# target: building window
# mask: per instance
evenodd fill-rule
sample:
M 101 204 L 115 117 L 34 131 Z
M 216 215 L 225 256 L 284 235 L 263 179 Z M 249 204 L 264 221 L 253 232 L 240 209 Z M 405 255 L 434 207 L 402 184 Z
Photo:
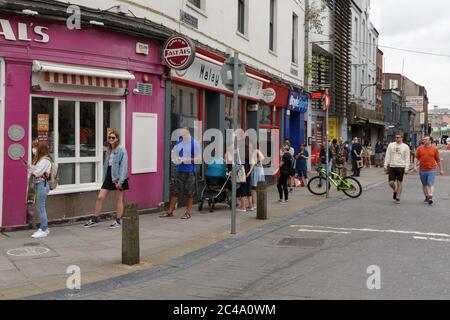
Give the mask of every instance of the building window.
M 201 9 L 201 0 L 188 0 L 189 4 L 190 3 L 196 7 L 200 9 Z
M 353 39 L 355 48 L 359 47 L 358 46 L 358 42 L 359 34 L 358 36 L 359 25 L 359 21 L 357 17 L 355 17 L 355 19 L 353 27 Z
M 389 82 L 389 89 L 394 90 L 398 89 L 398 80 L 394 80 L 390 79 Z
M 276 51 L 276 44 L 275 46 L 276 40 L 276 0 L 270 0 L 270 4 L 269 31 L 269 49 L 274 52 Z
M 298 63 L 298 16 L 294 13 L 293 12 L 292 21 L 292 63 Z
M 67 99 L 32 97 L 31 114 L 32 139 L 47 142 L 52 156 L 59 167 L 59 183 L 62 187 L 57 190 L 66 191 L 76 191 L 81 188 L 98 186 L 101 182 L 103 170 L 103 141 L 107 134 L 108 130 L 115 129 L 122 134 L 122 102 L 92 101 L 87 101 L 79 99 Z
M 238 0 L 238 32 L 239 32 L 244 35 L 246 34 L 246 30 L 245 26 L 246 22 L 245 16 L 246 18 L 246 5 L 245 0 Z

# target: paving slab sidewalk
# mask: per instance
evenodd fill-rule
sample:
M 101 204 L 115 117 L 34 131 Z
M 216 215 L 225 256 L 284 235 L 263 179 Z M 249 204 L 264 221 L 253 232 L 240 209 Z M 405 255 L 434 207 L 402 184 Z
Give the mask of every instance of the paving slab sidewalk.
M 121 265 L 121 253 L 122 235 L 120 229 L 108 230 L 109 221 L 102 222 L 99 226 L 91 229 L 82 228 L 82 223 L 68 226 L 59 226 L 51 228 L 51 234 L 48 238 L 36 240 L 31 238 L 32 231 L 20 231 L 0 234 L 0 299 L 15 299 L 65 289 L 67 280 L 70 275 L 66 273 L 69 266 L 75 265 L 80 267 L 82 285 L 105 280 L 166 263 L 174 259 L 232 237 L 230 233 L 230 210 L 224 205 L 219 204 L 213 213 L 206 212 L 198 213 L 195 205 L 192 220 L 181 220 L 183 209 L 176 210 L 174 218 L 161 218 L 156 214 L 140 216 L 141 264 L 132 267 Z M 238 213 L 237 222 L 238 233 L 244 233 L 326 201 L 324 197 L 313 196 L 306 188 L 297 189 L 291 194 L 289 205 L 279 205 L 278 200 L 278 192 L 275 185 L 268 188 L 268 221 L 256 220 L 256 212 Z M 365 169 L 359 179 L 364 188 L 387 179 L 382 169 Z M 8 254 L 8 251 L 26 247 L 41 250 L 43 254 L 35 256 L 15 256 Z M 343 197 L 342 193 L 332 192 L 331 197 Z

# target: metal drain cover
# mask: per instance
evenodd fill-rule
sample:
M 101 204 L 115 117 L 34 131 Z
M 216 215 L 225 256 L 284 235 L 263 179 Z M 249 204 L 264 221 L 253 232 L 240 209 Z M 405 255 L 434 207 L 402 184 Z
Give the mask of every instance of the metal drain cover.
M 7 254 L 11 256 L 18 257 L 30 257 L 44 255 L 51 251 L 50 250 L 49 248 L 41 247 L 23 247 L 21 248 L 12 249 L 8 251 L 7 250 Z
M 295 238 L 284 238 L 277 244 L 280 246 L 302 247 L 309 248 L 315 248 L 323 246 L 324 242 L 325 242 L 324 239 L 315 239 Z

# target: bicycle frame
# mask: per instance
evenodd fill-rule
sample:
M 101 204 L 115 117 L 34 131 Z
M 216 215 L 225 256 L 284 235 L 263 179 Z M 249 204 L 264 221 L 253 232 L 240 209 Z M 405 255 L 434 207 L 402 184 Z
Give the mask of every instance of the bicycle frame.
M 351 189 L 351 185 L 345 181 L 343 177 L 333 172 L 328 172 L 328 176 L 327 174 L 327 170 L 325 168 L 321 167 L 318 170 L 320 176 L 327 177 L 327 180 L 332 184 L 339 190 L 347 190 Z

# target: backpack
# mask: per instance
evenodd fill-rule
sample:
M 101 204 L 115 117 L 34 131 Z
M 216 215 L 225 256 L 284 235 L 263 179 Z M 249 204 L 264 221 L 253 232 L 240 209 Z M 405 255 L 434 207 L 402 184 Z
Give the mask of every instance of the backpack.
M 50 161 L 51 165 L 50 175 L 47 180 L 47 181 L 49 184 L 49 186 L 50 190 L 54 190 L 57 188 L 59 179 L 58 178 L 58 165 L 53 161 L 49 158 L 45 158 Z

